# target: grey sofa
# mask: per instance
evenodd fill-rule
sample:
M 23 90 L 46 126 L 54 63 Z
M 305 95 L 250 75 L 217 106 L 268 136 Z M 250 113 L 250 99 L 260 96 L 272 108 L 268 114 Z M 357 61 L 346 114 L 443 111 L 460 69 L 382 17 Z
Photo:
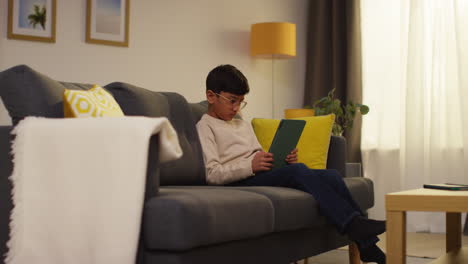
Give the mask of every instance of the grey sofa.
M 163 164 L 157 162 L 157 140 L 151 138 L 148 162 L 146 192 L 137 263 L 272 263 L 285 264 L 347 245 L 351 242 L 336 232 L 320 213 L 314 198 L 306 193 L 293 189 L 273 187 L 236 187 L 208 186 L 205 181 L 205 172 L 200 145 L 195 125 L 206 109 L 206 105 L 198 103 L 188 104 L 182 95 L 174 93 L 155 92 L 124 83 L 112 83 L 104 86 L 112 93 L 126 115 L 167 116 L 177 131 L 184 154 L 181 159 Z M 65 87 L 71 89 L 88 89 L 90 85 L 55 81 L 23 64 L 0 72 L 0 95 L 15 124 L 27 115 L 62 118 L 62 94 Z M 0 255 L 5 254 L 9 231 L 8 220 L 12 204 L 10 196 L 11 186 L 8 177 L 13 169 L 9 152 L 12 139 L 9 126 L 0 126 Z M 353 196 L 364 211 L 372 207 L 374 202 L 372 182 L 368 179 L 346 175 L 345 142 L 343 138 L 332 136 L 328 158 L 327 167 L 341 172 Z

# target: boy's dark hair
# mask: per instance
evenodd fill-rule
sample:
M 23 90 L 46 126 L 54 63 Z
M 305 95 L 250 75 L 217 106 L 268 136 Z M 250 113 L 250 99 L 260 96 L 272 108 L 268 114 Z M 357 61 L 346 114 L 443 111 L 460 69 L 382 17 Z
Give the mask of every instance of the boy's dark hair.
M 209 72 L 206 81 L 206 91 L 210 90 L 216 93 L 219 93 L 223 91 L 237 95 L 246 95 L 249 91 L 249 85 L 247 80 L 245 76 L 235 67 L 227 64 L 218 66 Z

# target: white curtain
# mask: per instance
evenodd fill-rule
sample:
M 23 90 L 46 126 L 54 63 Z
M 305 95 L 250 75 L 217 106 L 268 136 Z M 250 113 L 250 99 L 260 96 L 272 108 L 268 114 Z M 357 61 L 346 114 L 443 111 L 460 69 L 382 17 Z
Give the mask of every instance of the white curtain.
M 363 102 L 369 105 L 371 110 L 368 116 L 363 117 L 362 144 L 364 175 L 374 181 L 376 204 L 370 213 L 373 218 L 385 219 L 384 197 L 386 193 L 422 187 L 423 183 L 440 183 L 451 182 L 468 184 L 468 15 L 468 0 L 402 0 L 398 1 L 378 0 L 361 0 L 363 57 Z M 441 213 L 409 213 L 408 218 L 408 230 L 415 231 L 445 232 L 445 216 Z

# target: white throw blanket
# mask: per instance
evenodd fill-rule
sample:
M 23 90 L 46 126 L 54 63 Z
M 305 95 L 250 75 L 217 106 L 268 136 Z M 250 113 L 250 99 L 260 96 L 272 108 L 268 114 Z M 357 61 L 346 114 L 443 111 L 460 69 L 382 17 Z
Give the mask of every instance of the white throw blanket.
M 177 159 L 182 155 L 176 133 L 166 118 L 129 117 L 113 118 L 51 119 L 29 117 L 22 121 L 15 129 L 16 138 L 13 144 L 14 168 L 12 177 L 14 208 L 11 217 L 11 233 L 6 260 L 6 264 L 121 264 L 135 263 L 144 197 L 149 139 L 151 135 L 160 133 L 160 148 L 159 157 L 161 162 Z

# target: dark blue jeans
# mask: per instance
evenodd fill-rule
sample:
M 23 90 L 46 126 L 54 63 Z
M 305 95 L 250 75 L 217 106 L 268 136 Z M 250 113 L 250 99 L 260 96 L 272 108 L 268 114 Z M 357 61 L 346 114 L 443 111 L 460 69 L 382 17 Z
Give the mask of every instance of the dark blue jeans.
M 310 169 L 302 163 L 298 163 L 288 165 L 284 167 L 261 173 L 243 180 L 229 184 L 231 186 L 268 186 L 287 187 L 300 190 L 308 193 L 312 195 L 318 203 L 320 211 L 337 229 L 342 234 L 344 234 L 348 225 L 354 217 L 363 214 L 359 207 L 352 197 L 339 172 L 335 170 L 322 170 Z M 356 241 L 360 246 L 365 247 L 377 242 L 379 238 L 375 237 L 366 241 Z

